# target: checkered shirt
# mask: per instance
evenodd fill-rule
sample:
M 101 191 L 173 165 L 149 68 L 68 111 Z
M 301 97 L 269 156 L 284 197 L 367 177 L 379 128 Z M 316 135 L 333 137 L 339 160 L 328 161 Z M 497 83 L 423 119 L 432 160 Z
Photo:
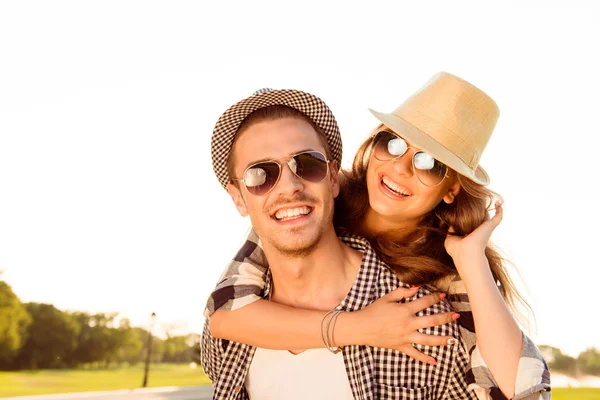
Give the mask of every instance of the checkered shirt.
M 355 399 L 477 399 L 475 393 L 468 391 L 465 376 L 470 358 L 467 351 L 460 343 L 452 346 L 415 346 L 419 350 L 435 358 L 439 364 L 435 366 L 417 361 L 398 351 L 366 346 L 346 346 L 342 351 L 349 381 Z M 201 359 L 204 370 L 214 384 L 214 399 L 244 399 L 249 398 L 243 384 L 256 348 L 248 345 L 212 338 L 206 322 L 203 334 Z M 363 253 L 362 263 L 355 284 L 346 297 L 336 309 L 345 311 L 354 311 L 362 309 L 380 297 L 402 285 L 394 273 L 381 262 L 366 240 L 351 236 L 346 236 L 341 238 L 346 244 Z M 432 327 L 422 330 L 423 333 L 460 337 L 458 324 L 454 322 L 446 325 Z M 417 314 L 428 315 L 451 311 L 449 303 L 441 302 Z M 251 254 L 256 247 L 247 242 L 238 256 Z M 270 274 L 268 270 L 263 297 L 267 297 L 271 289 Z M 432 292 L 422 287 L 415 296 L 404 301 L 414 300 Z
M 267 262 L 261 248 L 259 239 L 254 231 L 250 230 L 243 245 L 222 275 L 217 286 L 209 298 L 204 314 L 207 319 L 215 310 L 235 310 L 262 298 L 268 289 L 266 283 L 268 273 Z M 505 399 L 477 348 L 473 317 L 465 287 L 459 276 L 442 279 L 434 284 L 436 288 L 448 294 L 448 299 L 453 309 L 462 315 L 458 321 L 462 347 L 470 354 L 470 363 L 465 373 L 465 378 L 469 390 L 475 392 L 478 400 L 492 400 Z M 527 336 L 523 334 L 523 346 L 515 384 L 515 400 L 550 400 L 550 374 L 547 366 L 538 349 Z

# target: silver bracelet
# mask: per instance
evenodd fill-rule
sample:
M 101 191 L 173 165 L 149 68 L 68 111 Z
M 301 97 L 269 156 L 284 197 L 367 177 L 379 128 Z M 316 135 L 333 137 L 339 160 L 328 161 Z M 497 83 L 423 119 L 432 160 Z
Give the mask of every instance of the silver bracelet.
M 335 315 L 333 319 L 333 323 L 331 331 L 331 339 L 330 343 L 335 350 L 331 351 L 335 354 L 336 354 L 342 350 L 343 348 L 344 347 L 335 345 L 334 336 L 335 325 L 336 325 L 338 317 L 342 314 L 343 311 L 338 311 Z
M 333 336 L 336 323 L 339 316 L 343 311 L 336 310 L 332 310 L 327 312 L 323 318 L 321 324 L 322 338 L 326 348 L 327 349 L 334 354 L 336 354 L 343 349 L 343 347 L 335 346 L 333 340 Z M 323 329 L 323 323 L 327 317 L 330 316 L 326 324 L 325 329 Z M 331 330 L 331 336 L 329 335 Z
M 326 329 L 324 329 L 324 322 L 328 315 L 332 314 L 335 310 L 331 310 L 326 313 L 323 317 L 321 321 L 321 335 L 324 346 L 329 350 L 328 339 L 328 333 Z

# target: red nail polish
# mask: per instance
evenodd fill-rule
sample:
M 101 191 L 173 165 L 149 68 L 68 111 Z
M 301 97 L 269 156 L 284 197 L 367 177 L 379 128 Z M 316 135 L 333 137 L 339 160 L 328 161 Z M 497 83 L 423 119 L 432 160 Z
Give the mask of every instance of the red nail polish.
M 455 312 L 452 316 L 453 321 L 454 320 L 458 320 L 456 319 L 460 318 L 460 314 L 456 313 Z

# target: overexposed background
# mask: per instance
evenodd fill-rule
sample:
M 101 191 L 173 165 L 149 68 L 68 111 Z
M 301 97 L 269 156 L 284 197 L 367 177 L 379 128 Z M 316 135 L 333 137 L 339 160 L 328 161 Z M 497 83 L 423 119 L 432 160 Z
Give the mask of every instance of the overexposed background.
M 589 346 L 600 346 L 600 337 L 594 329 L 600 266 L 597 255 L 599 218 L 597 212 L 600 85 L 598 56 L 599 8 L 594 1 L 478 2 L 318 1 L 159 2 L 155 1 L 5 1 L 0 4 L 0 270 L 22 301 L 49 302 L 64 310 L 117 311 L 137 325 L 146 326 L 153 311 L 163 324 L 175 324 L 183 330 L 200 332 L 204 302 L 241 240 L 250 222 L 240 217 L 213 174 L 210 159 L 210 136 L 216 119 L 227 107 L 262 87 L 302 89 L 325 99 L 336 115 L 344 138 L 344 164 L 348 166 L 356 149 L 377 122 L 366 109 L 391 111 L 441 69 L 456 74 L 486 91 L 500 105 L 501 117 L 481 163 L 492 178 L 491 188 L 505 196 L 505 218 L 493 238 L 520 270 L 523 291 L 535 310 L 537 330 L 530 332 L 538 344 L 553 345 L 574 356 Z

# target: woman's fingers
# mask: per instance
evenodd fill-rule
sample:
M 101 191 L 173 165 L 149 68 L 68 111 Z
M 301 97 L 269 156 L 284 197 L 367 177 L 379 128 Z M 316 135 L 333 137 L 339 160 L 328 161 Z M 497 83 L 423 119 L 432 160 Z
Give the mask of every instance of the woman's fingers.
M 495 204 L 495 215 L 491 219 L 493 222 L 495 228 L 502 221 L 503 215 L 503 205 L 502 201 L 497 201 Z
M 432 335 L 416 332 L 410 335 L 411 343 L 423 345 L 428 346 L 445 346 L 455 344 L 457 339 L 451 336 L 444 336 Z
M 411 328 L 416 329 L 422 329 L 435 326 L 443 325 L 454 321 L 460 317 L 460 314 L 453 312 L 448 312 L 444 313 L 440 313 L 432 315 L 422 316 L 416 317 L 414 321 L 411 325 Z
M 437 363 L 434 358 L 423 353 L 417 350 L 410 344 L 406 344 L 398 348 L 398 350 L 416 360 L 429 364 L 436 365 Z
M 445 293 L 434 293 L 425 296 L 416 300 L 404 304 L 408 307 L 411 314 L 416 314 L 420 311 L 427 309 L 433 305 L 438 303 L 445 297 Z
M 381 299 L 385 299 L 385 301 L 394 302 L 398 302 L 406 298 L 412 297 L 416 294 L 418 290 L 418 286 L 413 286 L 415 287 L 407 288 L 401 287 L 394 290 L 381 297 Z

